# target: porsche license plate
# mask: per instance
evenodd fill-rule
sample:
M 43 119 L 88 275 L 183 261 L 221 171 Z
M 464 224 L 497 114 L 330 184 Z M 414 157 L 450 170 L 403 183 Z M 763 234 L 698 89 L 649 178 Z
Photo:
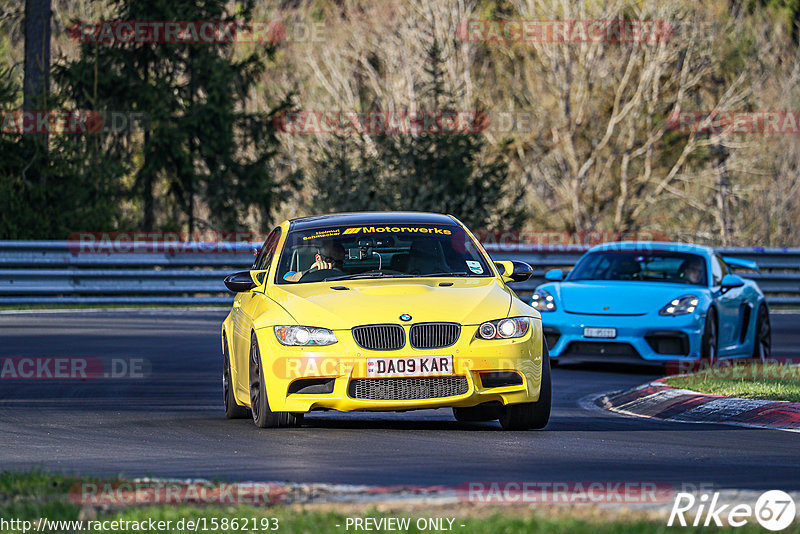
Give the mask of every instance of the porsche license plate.
M 617 334 L 616 328 L 605 327 L 601 328 L 597 327 L 584 327 L 584 337 L 591 338 L 615 338 Z
M 415 376 L 440 376 L 453 374 L 453 360 L 451 355 L 446 356 L 395 357 L 389 358 L 367 358 L 367 377 L 392 377 Z

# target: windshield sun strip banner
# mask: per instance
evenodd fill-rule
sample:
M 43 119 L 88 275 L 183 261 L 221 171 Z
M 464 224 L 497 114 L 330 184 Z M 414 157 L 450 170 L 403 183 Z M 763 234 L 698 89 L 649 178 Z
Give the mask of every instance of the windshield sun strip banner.
M 342 227 L 329 228 L 314 230 L 312 234 L 302 237 L 304 241 L 316 239 L 343 236 L 372 235 L 384 233 L 414 235 L 452 235 L 452 229 L 457 227 L 435 226 L 428 226 L 410 225 L 406 226 L 382 225 L 368 225 L 364 226 Z

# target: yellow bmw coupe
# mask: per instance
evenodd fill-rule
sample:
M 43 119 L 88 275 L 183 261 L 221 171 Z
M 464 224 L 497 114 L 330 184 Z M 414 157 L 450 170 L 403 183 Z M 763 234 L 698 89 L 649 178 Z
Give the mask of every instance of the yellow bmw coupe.
M 528 279 L 533 271 L 525 262 L 493 262 L 469 230 L 453 216 L 427 213 L 377 212 L 339 214 L 296 219 L 284 222 L 270 233 L 250 269 L 227 276 L 224 284 L 236 294 L 232 309 L 222 324 L 223 386 L 225 411 L 227 418 L 251 417 L 258 427 L 299 426 L 305 413 L 314 410 L 403 411 L 451 407 L 458 421 L 488 421 L 498 419 L 504 429 L 545 428 L 551 410 L 551 382 L 549 356 L 543 336 L 540 313 L 515 296 L 506 283 Z

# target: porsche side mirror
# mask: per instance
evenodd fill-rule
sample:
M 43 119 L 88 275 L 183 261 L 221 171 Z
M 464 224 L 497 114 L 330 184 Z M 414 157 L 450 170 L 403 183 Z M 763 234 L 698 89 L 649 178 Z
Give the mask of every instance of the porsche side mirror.
M 256 282 L 251 275 L 251 271 L 241 271 L 232 274 L 225 278 L 224 283 L 229 290 L 236 293 L 240 293 L 249 291 L 257 286 Z
M 564 280 L 564 275 L 562 270 L 558 269 L 551 269 L 546 272 L 544 278 L 548 281 L 558 282 Z
M 736 275 L 732 274 L 726 274 L 722 279 L 720 286 L 722 291 L 727 291 L 731 289 L 744 286 L 745 282 L 742 278 Z
M 494 262 L 505 282 L 522 282 L 528 280 L 533 273 L 533 268 L 527 263 L 519 261 L 499 261 Z

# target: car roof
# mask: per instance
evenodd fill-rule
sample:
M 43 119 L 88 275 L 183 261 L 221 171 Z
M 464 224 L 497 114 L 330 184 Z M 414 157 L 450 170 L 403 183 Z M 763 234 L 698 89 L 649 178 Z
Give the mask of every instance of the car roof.
M 458 225 L 456 219 L 451 216 L 442 214 L 421 212 L 401 212 L 361 212 L 339 213 L 299 218 L 289 220 L 291 230 L 303 230 L 341 225 L 342 226 L 376 225 L 423 224 Z
M 713 249 L 705 246 L 686 243 L 676 242 L 648 241 L 624 241 L 620 242 L 616 242 L 604 243 L 593 247 L 587 252 L 610 251 L 656 251 L 679 252 L 691 253 L 709 256 L 713 254 Z

